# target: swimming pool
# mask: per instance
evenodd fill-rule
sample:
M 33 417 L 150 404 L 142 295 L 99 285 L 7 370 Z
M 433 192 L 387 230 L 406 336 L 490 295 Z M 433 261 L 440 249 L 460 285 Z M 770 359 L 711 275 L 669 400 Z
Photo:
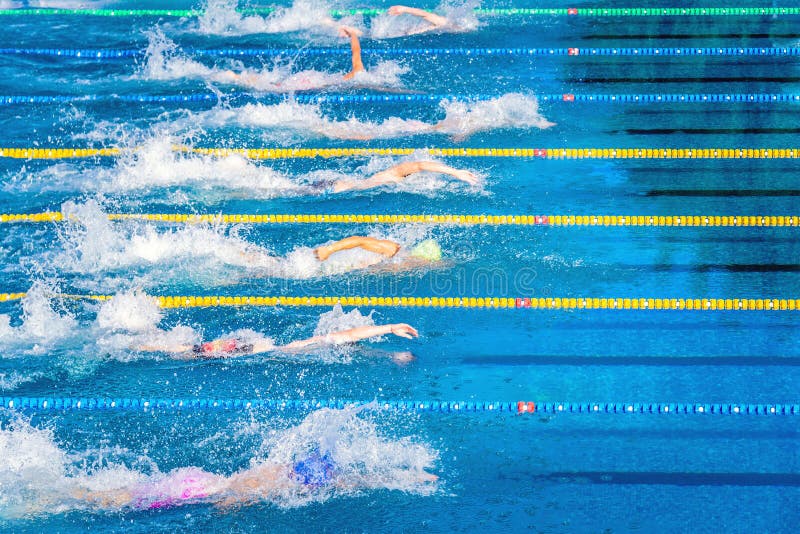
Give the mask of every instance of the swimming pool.
M 216 20 L 159 16 L 8 15 L 0 41 L 0 62 L 0 94 L 20 97 L 2 106 L 3 156 L 9 148 L 121 148 L 119 156 L 57 159 L 0 158 L 2 214 L 62 211 L 74 218 L 58 223 L 2 224 L 0 291 L 28 296 L 0 303 L 0 385 L 5 406 L 9 399 L 165 399 L 165 406 L 120 409 L 103 400 L 101 408 L 16 410 L 3 411 L 0 499 L 3 529 L 18 531 L 218 529 L 445 531 L 790 531 L 799 484 L 796 415 L 770 414 L 768 409 L 795 410 L 799 355 L 796 311 L 781 309 L 799 290 L 797 228 L 776 218 L 797 216 L 796 143 L 797 55 L 797 16 L 482 16 L 479 31 L 363 41 L 369 87 L 333 86 L 321 94 L 385 99 L 351 103 L 296 101 L 208 80 L 225 68 L 263 73 L 266 87 L 292 71 L 345 72 L 349 57 L 311 52 L 347 44 L 323 30 L 262 34 L 223 5 Z M 364 472 L 383 481 L 377 489 L 280 495 L 253 505 L 221 511 L 207 502 L 160 510 L 85 510 L 67 490 L 67 481 L 81 476 L 98 486 L 190 465 L 228 475 L 265 456 L 284 458 L 333 435 L 353 477 Z M 212 339 L 245 329 L 280 342 L 370 323 L 410 323 L 421 332 L 418 340 L 396 338 L 290 355 L 257 355 L 221 360 L 175 360 L 130 349 L 155 340 Z M 298 251 L 358 233 L 396 240 L 406 247 L 430 237 L 442 244 L 444 264 L 405 271 L 376 270 L 321 276 L 297 260 Z M 547 215 L 536 224 L 237 223 L 196 225 L 106 219 L 108 213 L 252 214 Z M 429 159 L 429 148 L 476 150 L 432 158 L 482 176 L 478 188 L 429 174 L 390 188 L 310 196 L 309 183 L 370 175 L 400 161 Z M 445 298 L 440 307 L 376 304 L 348 306 L 201 306 L 158 309 L 152 295 Z M 272 159 L 222 158 L 191 152 L 191 148 L 355 148 L 417 148 L 411 154 Z M 175 399 L 289 400 L 287 407 L 178 409 Z M 270 56 L 217 57 L 199 50 L 260 50 L 298 47 L 289 67 Z M 377 404 L 357 414 L 320 411 L 296 401 L 373 401 Z M 63 53 L 74 49 L 150 51 L 130 57 L 89 59 Z M 441 480 L 422 488 L 398 468 L 428 466 Z M 703 300 L 698 304 L 677 299 L 762 299 L 748 312 Z M 427 52 L 423 50 L 515 48 L 506 54 Z M 588 216 L 587 225 L 555 224 L 555 216 Z M 56 294 L 117 296 L 109 301 L 56 298 Z M 536 413 L 516 415 L 516 401 L 537 402 Z M 520 149 L 515 156 L 479 155 L 485 148 Z M 445 405 L 381 409 L 400 401 Z M 303 21 L 302 11 L 281 18 L 283 27 Z M 410 90 L 443 98 L 402 100 Z M 392 360 L 410 350 L 416 359 L 404 365 Z M 689 53 L 696 49 L 730 50 L 722 55 Z M 120 6 L 140 9 L 165 7 L 148 2 Z M 183 103 L 182 96 L 209 94 L 214 97 Z M 442 131 L 421 127 L 448 118 Z M 754 226 L 739 226 L 744 216 L 758 216 Z M 776 149 L 769 159 L 751 149 Z

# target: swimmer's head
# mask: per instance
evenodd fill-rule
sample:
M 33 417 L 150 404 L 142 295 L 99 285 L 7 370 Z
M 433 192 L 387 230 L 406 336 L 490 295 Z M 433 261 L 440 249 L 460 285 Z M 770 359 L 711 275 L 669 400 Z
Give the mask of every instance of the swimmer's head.
M 291 477 L 297 482 L 311 488 L 319 488 L 330 484 L 334 479 L 336 466 L 332 457 L 328 451 L 322 454 L 315 448 L 308 456 L 294 463 L 292 467 Z
M 410 254 L 412 257 L 424 260 L 430 262 L 437 262 L 441 260 L 442 256 L 441 248 L 437 241 L 430 238 L 419 243 L 411 249 Z

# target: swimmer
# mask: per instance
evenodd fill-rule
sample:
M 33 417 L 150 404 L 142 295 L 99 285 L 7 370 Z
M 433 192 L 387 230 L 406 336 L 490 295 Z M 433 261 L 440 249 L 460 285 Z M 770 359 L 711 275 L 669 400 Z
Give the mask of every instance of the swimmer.
M 277 258 L 257 249 L 244 249 L 239 252 L 237 264 L 247 268 L 247 277 L 265 278 L 309 279 L 317 277 L 338 275 L 370 268 L 385 271 L 396 272 L 435 267 L 442 264 L 442 249 L 435 239 L 426 239 L 410 247 L 402 247 L 398 242 L 366 236 L 351 236 L 344 239 L 314 248 L 298 247 L 282 258 Z
M 86 487 L 91 475 L 70 492 L 72 499 L 79 502 L 78 506 L 104 510 L 155 510 L 200 503 L 213 504 L 223 509 L 234 506 L 251 505 L 289 495 L 309 496 L 337 489 L 347 491 L 393 487 L 393 480 L 386 480 L 386 473 L 361 475 L 353 466 L 341 465 L 336 461 L 336 445 L 328 449 L 317 446 L 297 455 L 288 463 L 265 460 L 251 463 L 252 467 L 242 469 L 228 476 L 207 471 L 198 467 L 182 467 L 164 474 L 153 475 L 145 481 L 110 490 L 97 490 Z M 398 466 L 398 479 L 407 481 L 423 490 L 436 482 L 438 477 L 422 468 Z
M 362 340 L 390 334 L 409 339 L 417 338 L 419 335 L 416 329 L 405 323 L 397 323 L 384 325 L 364 326 L 331 333 L 323 336 L 314 336 L 306 339 L 294 341 L 285 345 L 276 345 L 266 339 L 261 339 L 250 342 L 235 338 L 221 338 L 195 345 L 178 344 L 170 345 L 140 345 L 135 348 L 142 352 L 159 352 L 172 354 L 175 359 L 219 359 L 271 352 L 291 352 L 317 346 L 351 344 Z M 408 353 L 399 353 L 403 359 L 395 361 L 405 364 L 408 360 Z
M 420 18 L 427 23 L 416 27 L 404 32 L 404 35 L 413 35 L 449 28 L 453 30 L 457 30 L 461 29 L 456 26 L 447 18 L 422 9 L 414 8 L 402 5 L 394 5 L 389 8 L 387 12 L 390 15 L 397 16 L 405 14 Z
M 399 184 L 416 173 L 427 172 L 439 173 L 449 175 L 472 186 L 480 185 L 480 179 L 470 171 L 457 169 L 435 161 L 413 161 L 401 163 L 383 171 L 379 172 L 364 180 L 354 180 L 342 179 L 331 182 L 324 182 L 312 185 L 312 191 L 339 193 L 349 191 L 362 191 L 392 184 Z
M 362 59 L 360 43 L 358 37 L 363 33 L 359 30 L 349 26 L 339 26 L 338 30 L 341 37 L 349 38 L 351 51 L 351 70 L 342 77 L 343 81 L 351 80 L 360 72 L 365 71 Z M 325 76 L 321 77 L 308 75 L 303 78 L 303 73 L 299 73 L 282 82 L 268 84 L 277 89 L 286 88 L 293 90 L 303 90 L 320 89 L 339 82 L 329 79 Z M 250 72 L 238 73 L 231 70 L 225 70 L 215 75 L 215 81 L 226 83 L 232 83 L 256 89 L 267 89 L 259 72 Z
M 436 240 L 430 239 L 425 240 L 408 249 L 403 248 L 399 243 L 389 240 L 375 238 L 367 236 L 353 236 L 325 245 L 321 245 L 313 250 L 313 254 L 323 265 L 323 271 L 344 272 L 362 269 L 373 266 L 378 265 L 386 269 L 395 271 L 408 270 L 440 262 L 442 258 L 441 248 Z M 346 250 L 359 249 L 372 253 L 368 256 L 348 257 L 341 256 Z

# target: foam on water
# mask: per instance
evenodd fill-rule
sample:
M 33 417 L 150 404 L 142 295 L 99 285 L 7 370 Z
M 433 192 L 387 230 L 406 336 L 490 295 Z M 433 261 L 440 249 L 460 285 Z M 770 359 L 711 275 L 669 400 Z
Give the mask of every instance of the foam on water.
M 179 141 L 170 135 L 156 135 L 138 146 L 136 150 L 120 158 L 113 169 L 103 171 L 99 179 L 103 191 L 109 192 L 138 190 L 159 187 L 189 186 L 199 190 L 221 189 L 246 191 L 248 197 L 269 198 L 299 194 L 304 190 L 289 177 L 278 172 L 265 165 L 259 165 L 239 155 L 217 157 L 195 154 L 185 154 L 173 149 Z
M 333 22 L 330 18 L 329 13 L 331 6 L 324 2 L 317 0 L 295 0 L 290 7 L 277 7 L 275 11 L 264 17 L 256 15 L 243 15 L 236 11 L 238 0 L 208 0 L 205 5 L 203 15 L 198 18 L 195 32 L 206 35 L 217 35 L 236 36 L 254 34 L 293 32 L 304 30 L 322 30 L 330 32 Z
M 141 292 L 130 291 L 116 294 L 111 300 L 103 302 L 99 308 L 91 331 L 95 339 L 98 352 L 125 361 L 140 357 L 136 347 L 147 346 L 158 346 L 193 345 L 200 342 L 201 334 L 188 326 L 178 325 L 166 331 L 158 327 L 163 317 L 163 310 L 158 307 L 157 300 Z
M 400 76 L 408 71 L 395 61 L 382 61 L 365 72 L 359 72 L 351 81 L 343 78 L 345 72 L 331 73 L 312 69 L 293 72 L 291 61 L 286 63 L 277 58 L 272 68 L 246 68 L 240 61 L 227 61 L 225 67 L 207 66 L 186 56 L 159 28 L 148 32 L 149 43 L 146 52 L 146 59 L 141 69 L 140 76 L 152 80 L 169 80 L 192 79 L 213 83 L 238 86 L 265 92 L 282 93 L 319 89 L 335 86 L 346 87 L 364 87 L 393 88 L 402 87 Z
M 58 446 L 51 430 L 35 428 L 26 421 L 11 414 L 3 414 L 4 421 L 0 426 L 0 454 L 4 459 L 0 464 L 0 518 L 7 519 L 63 513 L 73 509 L 85 509 L 89 506 L 79 498 L 80 493 L 85 490 L 106 491 L 133 486 L 146 478 L 142 473 L 128 468 L 121 464 L 104 461 L 102 466 L 91 473 L 87 472 L 86 461 L 91 451 L 76 455 L 69 454 Z
M 427 445 L 405 438 L 394 440 L 385 437 L 380 434 L 376 424 L 363 417 L 358 417 L 359 408 L 350 408 L 342 410 L 321 409 L 308 415 L 302 424 L 268 436 L 261 446 L 267 453 L 267 461 L 283 464 L 291 464 L 302 459 L 315 450 L 330 454 L 336 465 L 336 475 L 338 483 L 327 490 L 311 493 L 301 493 L 294 491 L 282 496 L 279 505 L 296 506 L 312 500 L 321 501 L 338 494 L 352 494 L 368 489 L 382 488 L 420 494 L 430 494 L 436 490 L 436 484 L 424 482 L 426 469 L 431 469 L 437 458 L 437 452 Z
M 34 382 L 44 376 L 44 373 L 40 372 L 27 372 L 23 374 L 12 371 L 8 373 L 0 373 L 0 391 L 8 392 L 14 390 L 24 384 Z
M 266 249 L 230 234 L 226 234 L 226 227 L 207 225 L 187 225 L 161 231 L 155 225 L 115 223 L 109 221 L 106 213 L 95 200 L 80 204 L 66 202 L 61 209 L 71 219 L 60 228 L 60 240 L 63 248 L 51 261 L 63 271 L 88 274 L 106 272 L 117 272 L 137 267 L 160 266 L 153 281 L 170 279 L 181 280 L 225 281 L 225 267 L 260 268 L 273 272 L 277 270 L 277 261 Z M 148 283 L 147 278 L 138 281 L 139 285 Z M 93 280 L 106 285 L 110 280 Z M 162 270 L 166 266 L 171 266 L 171 270 Z
M 162 229 L 152 223 L 134 222 L 111 222 L 97 201 L 91 200 L 81 204 L 66 202 L 61 209 L 69 218 L 59 229 L 62 250 L 49 254 L 44 261 L 64 272 L 87 274 L 109 273 L 108 277 L 92 277 L 75 283 L 100 290 L 131 288 L 130 274 L 120 278 L 112 275 L 135 268 L 139 271 L 135 283 L 138 288 L 170 280 L 181 281 L 192 280 L 210 283 L 229 283 L 238 276 L 248 276 L 293 279 L 305 279 L 349 273 L 381 263 L 386 259 L 382 255 L 359 248 L 337 252 L 322 263 L 316 258 L 312 247 L 298 246 L 284 256 L 274 256 L 269 249 L 239 237 L 225 225 L 183 225 L 176 228 Z M 391 234 L 369 233 L 371 237 L 396 241 L 405 249 L 420 241 L 425 232 L 410 226 L 391 229 Z M 238 273 L 231 271 L 230 267 L 239 268 Z
M 406 438 L 394 439 L 383 436 L 375 423 L 357 415 L 359 409 L 349 408 L 342 410 L 322 409 L 310 414 L 296 427 L 274 430 L 275 418 L 270 419 L 271 429 L 265 425 L 248 425 L 248 431 L 263 435 L 262 445 L 250 463 L 251 467 L 266 463 L 289 467 L 316 450 L 328 453 L 335 461 L 336 484 L 323 489 L 310 489 L 287 483 L 276 489 L 265 479 L 265 487 L 259 489 L 272 503 L 282 507 L 295 507 L 326 500 L 337 495 L 357 493 L 373 489 L 387 489 L 419 494 L 431 494 L 437 487 L 424 472 L 437 461 L 437 453 L 429 445 Z M 162 480 L 164 476 L 146 454 L 135 455 L 127 451 L 102 449 L 68 452 L 58 444 L 51 430 L 35 428 L 26 421 L 11 414 L 4 414 L 0 427 L 0 454 L 4 459 L 0 464 L 0 518 L 7 519 L 65 513 L 72 510 L 122 511 L 135 503 L 123 500 L 98 498 L 121 493 L 134 493 L 144 485 Z
M 445 114 L 445 118 L 435 124 L 413 119 L 390 117 L 379 122 L 358 119 L 352 116 L 345 120 L 337 120 L 326 117 L 318 104 L 301 104 L 294 101 L 287 101 L 276 104 L 252 104 L 231 108 L 218 108 L 197 113 L 195 119 L 211 127 L 236 126 L 265 129 L 261 136 L 266 140 L 286 143 L 299 141 L 310 136 L 357 140 L 384 139 L 424 134 L 445 134 L 459 140 L 481 131 L 512 128 L 523 129 L 545 129 L 554 125 L 539 112 L 538 102 L 535 97 L 516 93 L 512 93 L 483 101 L 466 102 L 458 101 L 443 101 L 440 105 Z
M 316 184 L 331 184 L 339 180 L 360 181 L 401 162 L 433 159 L 423 150 L 405 157 L 369 156 L 363 163 L 351 160 L 343 162 L 331 160 L 326 164 L 336 168 L 319 169 L 296 175 L 287 174 L 237 154 L 220 157 L 174 150 L 176 145 L 187 146 L 185 140 L 166 134 L 156 134 L 117 158 L 113 167 L 84 167 L 81 163 L 60 162 L 35 172 L 22 168 L 6 186 L 7 190 L 18 192 L 61 191 L 98 192 L 113 198 L 120 204 L 136 204 L 143 195 L 172 200 L 177 204 L 190 199 L 210 203 L 229 200 L 233 196 L 246 199 L 269 199 L 322 194 L 327 191 Z M 457 180 L 433 173 L 420 172 L 397 184 L 387 184 L 374 191 L 361 191 L 348 193 L 352 195 L 374 195 L 388 191 L 422 195 L 432 198 L 458 194 L 488 194 L 482 186 L 469 186 Z M 473 171 L 482 183 L 483 177 L 480 172 Z

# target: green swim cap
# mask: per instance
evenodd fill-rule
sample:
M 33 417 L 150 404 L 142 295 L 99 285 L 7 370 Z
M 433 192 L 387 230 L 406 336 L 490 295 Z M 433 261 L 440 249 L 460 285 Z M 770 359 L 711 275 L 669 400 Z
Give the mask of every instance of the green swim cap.
M 413 247 L 410 253 L 411 256 L 433 262 L 441 261 L 442 253 L 440 245 L 434 239 L 428 239 L 419 243 Z

